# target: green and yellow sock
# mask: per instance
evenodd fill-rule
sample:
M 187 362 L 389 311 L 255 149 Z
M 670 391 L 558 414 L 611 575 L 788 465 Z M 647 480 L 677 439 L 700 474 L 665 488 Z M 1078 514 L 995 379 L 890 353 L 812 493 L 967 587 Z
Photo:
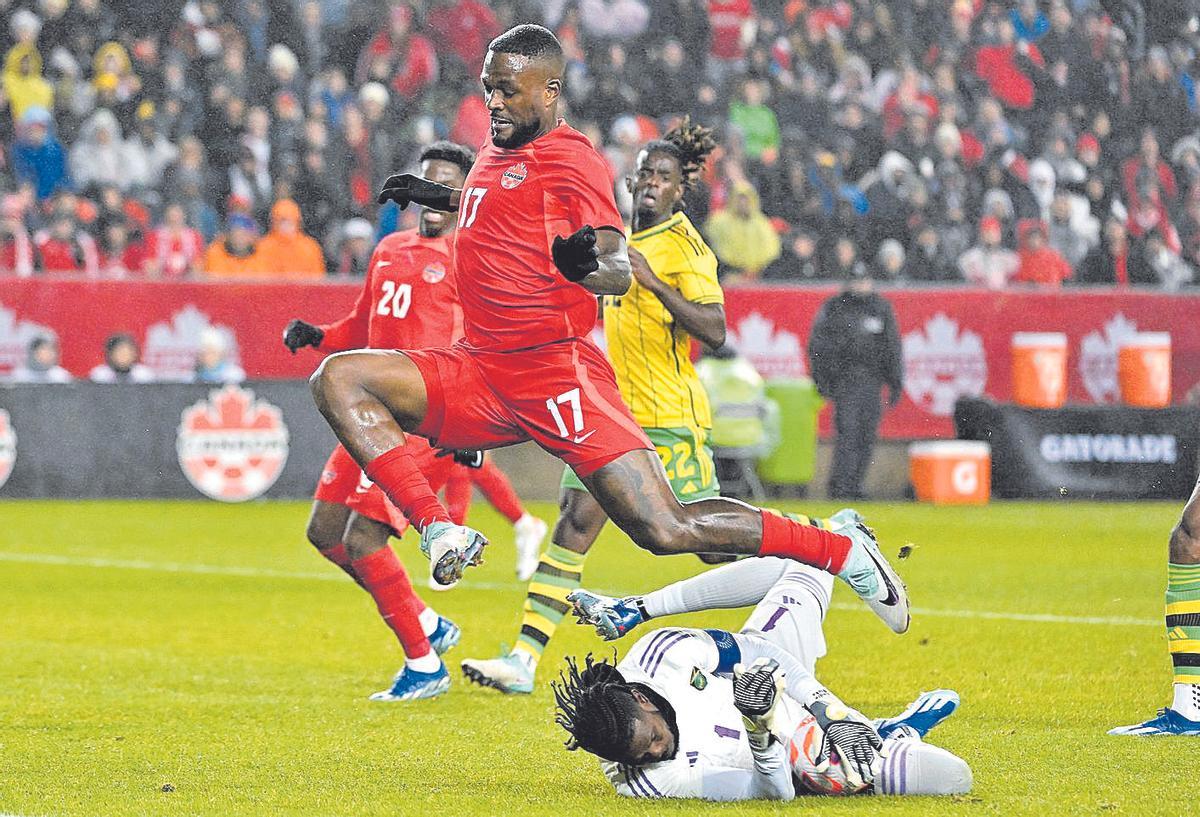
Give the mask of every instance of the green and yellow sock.
M 535 669 L 547 644 L 570 606 L 566 598 L 569 593 L 580 586 L 583 565 L 587 555 L 573 552 L 551 543 L 542 555 L 528 588 L 521 628 L 513 653 L 523 659 L 531 670 Z
M 784 517 L 798 522 L 801 524 L 812 526 L 824 530 L 833 531 L 833 525 L 827 518 L 813 517 L 804 514 L 788 512 L 780 514 Z
M 1174 680 L 1176 684 L 1200 685 L 1200 564 L 1183 564 L 1169 563 L 1166 596 L 1166 623 L 1169 649 L 1174 667 Z

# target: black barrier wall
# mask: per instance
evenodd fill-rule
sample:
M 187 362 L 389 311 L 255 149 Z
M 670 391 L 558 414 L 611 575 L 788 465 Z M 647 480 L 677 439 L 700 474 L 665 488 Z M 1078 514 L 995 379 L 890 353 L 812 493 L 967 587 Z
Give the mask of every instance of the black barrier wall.
M 135 498 L 199 498 L 205 496 L 226 501 L 243 501 L 256 498 L 310 498 L 335 439 L 315 407 L 305 381 L 263 381 L 225 387 L 183 384 L 118 384 L 18 385 L 0 386 L 0 497 Z

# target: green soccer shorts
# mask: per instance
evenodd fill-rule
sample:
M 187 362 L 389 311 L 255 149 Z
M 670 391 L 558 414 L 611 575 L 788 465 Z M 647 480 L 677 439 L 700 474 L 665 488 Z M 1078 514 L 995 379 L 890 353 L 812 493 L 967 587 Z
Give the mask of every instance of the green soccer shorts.
M 644 428 L 646 433 L 661 459 L 673 492 L 680 501 L 685 502 L 719 496 L 719 486 L 715 473 L 712 452 L 707 442 L 708 431 L 699 428 L 680 427 L 676 428 Z M 571 468 L 566 467 L 560 484 L 564 488 L 586 491 L 585 487 Z

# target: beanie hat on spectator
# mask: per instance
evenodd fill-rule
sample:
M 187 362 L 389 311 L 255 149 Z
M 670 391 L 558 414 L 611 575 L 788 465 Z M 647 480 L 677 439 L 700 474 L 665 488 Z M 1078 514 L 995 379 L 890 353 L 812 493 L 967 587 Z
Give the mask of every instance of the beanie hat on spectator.
M 380 83 L 374 82 L 365 83 L 359 92 L 359 100 L 364 103 L 374 101 L 382 107 L 386 107 L 390 101 L 390 96 L 386 88 Z
M 1000 220 L 993 216 L 984 216 L 979 223 L 979 230 L 981 234 L 988 232 L 999 232 L 1003 229 Z
M 20 121 L 22 126 L 31 126 L 38 125 L 48 127 L 52 121 L 52 116 L 46 108 L 39 106 L 31 106 L 24 111 Z
M 227 225 L 229 230 L 240 229 L 248 230 L 252 232 L 257 232 L 257 225 L 252 217 L 242 213 L 234 213 L 227 218 Z
M 366 219 L 360 218 L 352 218 L 346 222 L 343 228 L 343 234 L 346 239 L 370 239 L 374 233 L 374 229 L 370 223 Z
M 31 39 L 36 39 L 42 28 L 41 20 L 36 14 L 26 9 L 20 9 L 14 12 L 10 20 L 9 31 L 14 39 L 21 39 L 22 32 L 28 33 Z
M 1080 135 L 1076 143 L 1076 152 L 1081 153 L 1088 151 L 1098 152 L 1100 148 L 1099 142 L 1095 136 L 1088 131 Z

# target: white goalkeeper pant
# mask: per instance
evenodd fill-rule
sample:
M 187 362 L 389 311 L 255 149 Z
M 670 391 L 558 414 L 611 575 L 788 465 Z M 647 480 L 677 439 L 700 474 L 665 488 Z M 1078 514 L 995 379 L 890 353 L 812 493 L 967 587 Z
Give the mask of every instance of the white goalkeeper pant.
M 740 632 L 766 640 L 793 656 L 809 672 L 815 674 L 815 662 L 827 653 L 822 623 L 829 608 L 834 578 L 829 573 L 789 560 L 777 558 L 755 558 L 724 565 L 659 591 L 659 598 L 644 597 L 644 603 L 651 604 L 659 614 L 693 612 L 706 609 L 756 605 Z M 916 734 L 899 734 L 886 741 L 874 766 L 874 793 L 886 795 L 950 795 L 970 792 L 973 776 L 967 763 L 950 752 L 922 741 Z M 813 717 L 807 715 L 798 725 L 789 746 L 789 757 L 796 780 L 809 793 L 827 795 L 855 794 L 840 764 L 818 763 L 823 736 Z

